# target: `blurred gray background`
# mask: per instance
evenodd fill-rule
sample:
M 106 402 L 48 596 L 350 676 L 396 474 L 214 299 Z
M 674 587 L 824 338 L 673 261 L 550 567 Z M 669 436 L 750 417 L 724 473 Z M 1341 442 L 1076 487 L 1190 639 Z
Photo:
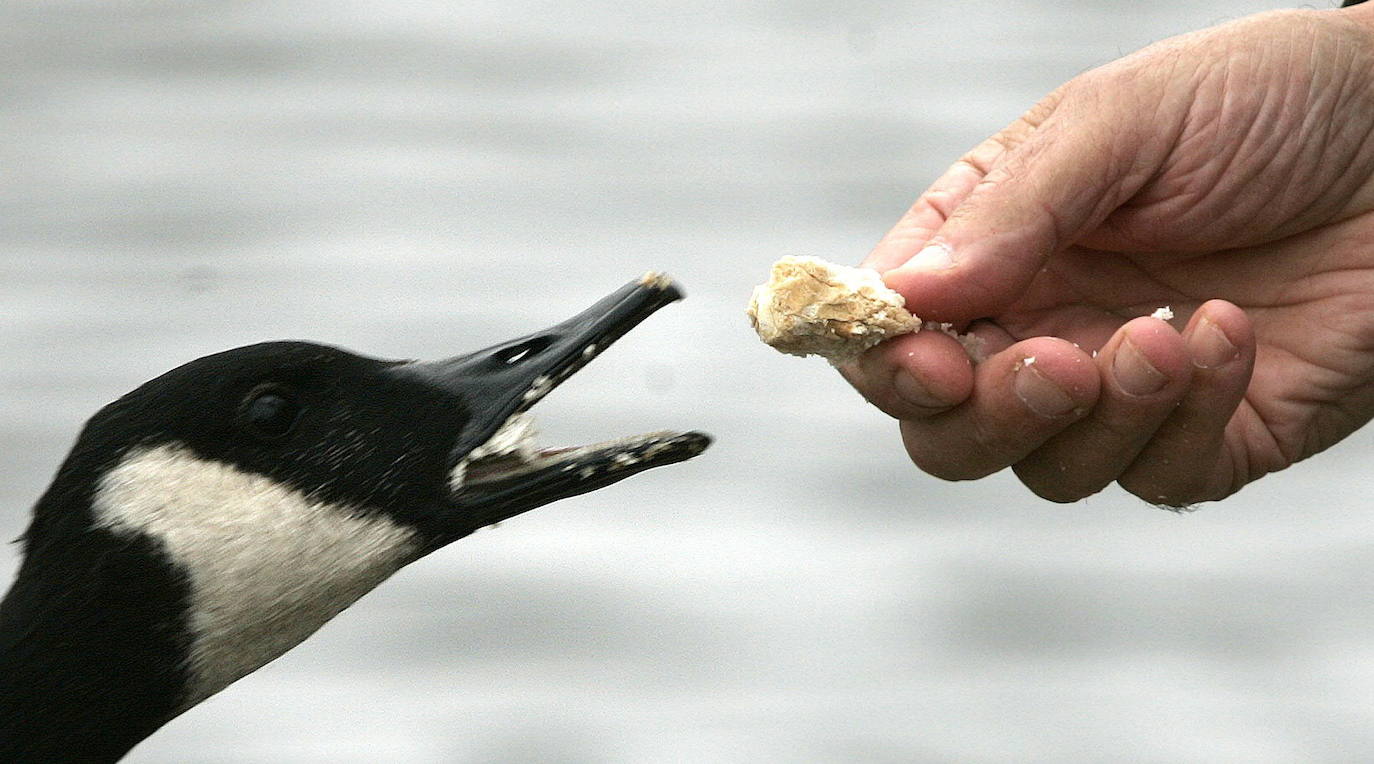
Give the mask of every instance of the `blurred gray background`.
M 1068 507 L 1038 501 L 1008 476 L 952 485 L 921 475 L 905 461 L 893 424 L 861 401 L 824 363 L 779 356 L 756 342 L 742 313 L 750 289 L 780 254 L 814 254 L 855 263 L 946 164 L 1069 77 L 1160 38 L 1281 5 L 1249 0 L 1071 1 L 472 2 L 131 0 L 8 0 L 0 5 L 0 406 L 0 537 L 14 538 L 86 416 L 136 384 L 192 357 L 262 339 L 309 338 L 393 358 L 449 355 L 552 324 L 649 268 L 672 271 L 691 295 L 653 318 L 538 407 L 546 443 L 583 442 L 657 428 L 704 428 L 719 439 L 706 456 L 487 529 L 404 571 L 296 650 L 179 719 L 135 750 L 134 762 L 1347 760 L 1374 751 L 1374 526 L 1370 431 L 1220 504 L 1180 517 L 1113 491 Z M 0 548 L 0 578 L 10 579 L 17 548 Z

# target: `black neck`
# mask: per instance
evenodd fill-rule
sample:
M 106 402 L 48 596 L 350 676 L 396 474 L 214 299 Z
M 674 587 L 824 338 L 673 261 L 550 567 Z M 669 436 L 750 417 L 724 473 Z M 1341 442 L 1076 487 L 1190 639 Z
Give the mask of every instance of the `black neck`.
M 185 685 L 187 584 L 159 548 L 150 539 L 119 536 L 90 528 L 89 491 L 78 490 L 61 493 L 50 491 L 39 504 L 25 543 L 26 554 L 16 582 L 0 606 L 0 762 L 114 761 L 179 712 Z

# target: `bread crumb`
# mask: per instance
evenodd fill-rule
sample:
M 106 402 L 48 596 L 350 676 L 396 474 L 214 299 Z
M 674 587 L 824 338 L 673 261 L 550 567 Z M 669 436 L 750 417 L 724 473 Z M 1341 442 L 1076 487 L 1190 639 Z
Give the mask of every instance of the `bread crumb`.
M 922 328 L 937 330 L 957 340 L 971 360 L 976 364 L 986 359 L 987 355 L 984 339 L 971 333 L 960 333 L 955 330 L 952 323 L 925 322 Z
M 1168 322 L 1174 318 L 1174 314 L 1170 306 L 1164 306 L 1155 310 L 1149 317 Z
M 837 265 L 815 257 L 788 256 L 774 262 L 768 282 L 755 288 L 747 313 L 755 330 L 763 341 L 781 352 L 798 356 L 819 355 L 835 363 L 851 360 L 886 339 L 921 330 L 922 322 L 905 308 L 905 299 L 883 283 L 877 271 Z
M 673 285 L 673 281 L 671 277 L 665 273 L 654 271 L 648 271 L 639 279 L 639 283 L 644 286 L 662 291 L 668 289 Z

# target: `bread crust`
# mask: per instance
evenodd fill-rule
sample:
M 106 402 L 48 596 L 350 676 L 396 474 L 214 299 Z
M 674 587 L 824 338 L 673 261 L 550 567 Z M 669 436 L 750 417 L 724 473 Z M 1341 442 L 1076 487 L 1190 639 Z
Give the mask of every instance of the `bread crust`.
M 904 297 L 885 286 L 877 271 L 837 265 L 815 257 L 787 256 L 773 263 L 769 281 L 755 288 L 747 313 L 755 330 L 763 341 L 781 352 L 797 356 L 820 355 L 835 364 L 850 360 L 888 338 L 921 330 L 922 321 L 906 309 Z

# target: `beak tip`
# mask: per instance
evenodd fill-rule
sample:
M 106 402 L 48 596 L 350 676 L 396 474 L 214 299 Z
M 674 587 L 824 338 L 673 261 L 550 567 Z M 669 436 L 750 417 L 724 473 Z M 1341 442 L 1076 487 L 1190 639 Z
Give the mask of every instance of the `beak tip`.
M 714 438 L 709 434 L 697 431 L 693 431 L 687 435 L 691 438 L 690 447 L 693 456 L 698 455 L 703 452 L 714 442 Z
M 638 281 L 639 286 L 666 293 L 673 300 L 679 300 L 685 298 L 685 293 L 677 282 L 669 275 L 660 271 L 647 271 Z

